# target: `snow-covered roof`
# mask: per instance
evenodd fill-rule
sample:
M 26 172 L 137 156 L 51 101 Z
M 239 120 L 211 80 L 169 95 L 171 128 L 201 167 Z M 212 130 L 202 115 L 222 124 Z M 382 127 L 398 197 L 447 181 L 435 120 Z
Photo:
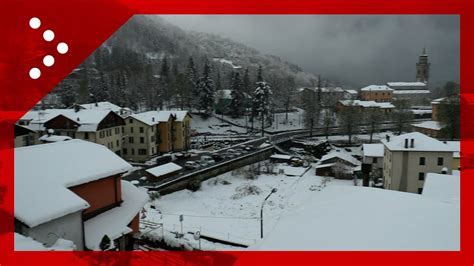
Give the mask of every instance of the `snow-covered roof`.
M 329 164 L 325 164 L 315 165 L 315 169 L 324 168 L 332 167 L 333 166 L 337 164 L 335 163 L 327 163 Z
M 50 135 L 44 135 L 40 137 L 39 140 L 43 142 L 52 142 L 67 141 L 72 139 L 72 138 L 68 136 Z
M 27 112 L 20 120 L 29 120 L 30 122 L 28 128 L 35 130 L 45 130 L 44 125 L 48 121 L 60 115 L 62 115 L 67 118 L 79 124 L 77 131 L 82 132 L 92 132 L 97 131 L 97 128 L 100 122 L 112 111 L 108 110 L 101 110 L 81 109 L 77 111 L 73 109 L 46 109 L 48 110 L 31 111 Z
M 445 97 L 441 98 L 438 98 L 431 101 L 431 104 L 439 104 L 445 100 L 447 98 Z
M 279 169 L 283 169 L 284 174 L 288 176 L 301 176 L 307 169 L 308 168 L 300 167 L 285 166 L 287 165 L 283 166 Z
M 167 122 L 171 119 L 171 115 L 177 116 L 175 121 L 182 122 L 187 115 L 188 115 L 188 111 L 147 111 L 149 112 L 144 112 L 130 115 L 130 117 L 132 117 L 148 125 L 155 125 L 160 123 L 161 122 Z
M 339 102 L 345 106 L 360 106 L 366 108 L 376 108 L 389 109 L 394 108 L 396 107 L 392 104 L 388 102 L 378 102 L 372 101 L 352 100 L 340 100 Z
M 445 202 L 460 202 L 460 175 L 449 175 L 433 173 L 428 173 L 425 180 L 423 188 L 422 195 L 429 198 Z
M 293 157 L 289 155 L 279 154 L 274 154 L 269 157 L 272 159 L 288 160 L 289 160 Z
M 254 248 L 260 250 L 427 250 L 460 250 L 460 211 L 459 204 L 442 202 L 417 194 L 355 186 L 339 186 L 335 185 L 327 187 L 316 193 L 312 193 L 299 205 L 278 217 L 277 223 Z
M 361 91 L 392 91 L 394 90 L 390 88 L 386 85 L 370 85 L 361 89 Z
M 168 163 L 151 168 L 145 171 L 157 177 L 161 176 L 178 171 L 182 169 L 182 167 L 174 163 L 170 162 L 171 163 Z
M 336 151 L 331 151 L 331 152 L 321 157 L 319 164 L 324 164 L 325 162 L 326 161 L 334 158 L 338 158 L 345 161 L 350 163 L 356 166 L 361 164 L 361 162 L 349 154 L 344 152 Z
M 340 92 L 344 92 L 345 90 L 340 87 L 323 87 L 322 89 L 321 87 L 321 92 L 325 93 Z M 307 90 L 318 91 L 318 88 L 302 87 L 304 88 L 298 88 L 297 90 L 300 92 Z
M 404 94 L 428 94 L 431 92 L 428 90 L 396 90 L 392 93 L 397 94 L 401 94 L 399 95 Z
M 412 132 L 394 137 L 392 137 L 389 142 L 385 139 L 381 140 L 381 141 L 389 150 L 394 151 L 425 151 L 448 152 L 453 150 L 449 146 L 438 140 L 418 132 Z M 410 147 L 411 139 L 414 139 L 414 147 L 412 148 Z M 408 139 L 408 148 L 405 148 L 405 139 Z
M 28 226 L 32 227 L 89 207 L 88 203 L 71 191 L 68 188 L 125 172 L 133 167 L 104 146 L 82 140 L 74 139 L 69 141 L 15 148 L 15 217 Z
M 387 85 L 390 87 L 425 87 L 427 86 L 426 83 L 420 82 L 387 82 Z
M 461 149 L 460 145 L 460 141 L 444 141 L 444 143 L 450 147 L 453 152 L 453 158 L 460 158 L 460 153 Z
M 121 107 L 107 101 L 103 101 L 105 102 L 90 103 L 86 104 L 81 104 L 80 106 L 85 109 L 98 110 L 102 110 L 109 111 L 118 112 L 122 109 Z
M 353 94 L 357 94 L 359 93 L 355 90 L 348 89 L 344 91 L 348 92 L 346 93 Z
M 148 196 L 146 192 L 136 187 L 129 182 L 122 180 L 121 182 L 122 198 L 123 201 L 121 205 L 98 215 L 84 222 L 85 243 L 87 248 L 93 250 L 100 250 L 100 243 L 104 235 L 107 235 L 111 240 L 115 240 L 123 235 L 132 232 L 132 230 L 128 225 L 144 206 L 148 200 Z
M 72 251 L 76 248 L 75 244 L 71 241 L 60 238 L 50 247 L 46 247 L 46 246 L 30 237 L 25 236 L 15 232 L 14 235 L 14 250 L 17 251 Z
M 443 127 L 441 123 L 437 121 L 425 121 L 421 122 L 412 124 L 411 125 L 415 127 L 422 128 L 430 129 L 435 130 L 441 130 Z
M 366 157 L 383 157 L 384 155 L 384 148 L 383 144 L 377 143 L 373 144 L 363 144 L 363 156 Z

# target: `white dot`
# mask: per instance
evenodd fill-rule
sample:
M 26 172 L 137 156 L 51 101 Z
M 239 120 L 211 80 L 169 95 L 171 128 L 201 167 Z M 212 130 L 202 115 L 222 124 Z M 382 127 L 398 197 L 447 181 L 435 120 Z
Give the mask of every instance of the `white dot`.
M 33 29 L 38 29 L 40 27 L 41 23 L 40 19 L 36 18 L 38 17 L 34 17 L 32 18 L 31 18 L 29 22 L 29 26 Z
M 68 45 L 66 43 L 62 42 L 57 45 L 57 50 L 60 54 L 64 54 L 68 52 Z
M 34 79 L 38 79 L 41 75 L 41 71 L 37 68 L 31 68 L 29 72 L 29 74 L 30 78 Z
M 43 59 L 43 64 L 48 67 L 52 66 L 55 62 L 55 61 L 54 57 L 50 55 L 46 55 Z
M 48 42 L 53 40 L 55 36 L 53 31 L 49 30 L 45 30 L 47 31 L 44 31 L 43 36 L 44 40 L 48 41 Z

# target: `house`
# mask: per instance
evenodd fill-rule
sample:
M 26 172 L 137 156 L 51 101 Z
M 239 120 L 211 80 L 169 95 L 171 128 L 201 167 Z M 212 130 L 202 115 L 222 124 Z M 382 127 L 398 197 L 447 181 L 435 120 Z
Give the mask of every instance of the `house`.
M 190 145 L 190 127 L 191 117 L 187 111 L 151 111 L 142 113 L 132 114 L 125 119 L 123 158 L 134 161 L 143 162 L 155 155 L 172 151 L 180 151 L 189 149 Z
M 422 194 L 423 184 L 427 173 L 440 173 L 444 170 L 447 174 L 451 173 L 453 161 L 453 153 L 452 148 L 440 141 L 418 132 L 412 132 L 395 137 L 382 140 L 384 147 L 383 176 L 385 189 Z
M 333 176 L 337 178 L 348 179 L 354 178 L 353 177 L 354 172 L 358 170 L 361 166 L 361 162 L 348 153 L 340 151 L 332 151 L 327 154 L 321 157 L 316 166 L 316 175 L 323 176 Z
M 386 102 L 391 102 L 393 98 L 393 92 L 394 90 L 385 85 L 370 85 L 361 89 L 361 100 L 365 101 Z
M 387 82 L 387 86 L 394 90 L 393 95 L 394 100 L 406 100 L 412 105 L 422 104 L 429 103 L 429 101 L 431 94 L 427 84 L 423 82 Z
M 38 136 L 37 132 L 28 128 L 28 127 L 20 125 L 15 124 L 14 127 L 14 146 L 15 148 L 19 147 L 28 146 L 36 144 Z
M 76 104 L 71 107 L 74 108 L 79 108 L 89 110 L 95 110 L 112 111 L 118 114 L 123 117 L 127 117 L 133 113 L 130 108 L 124 108 L 107 101 L 102 101 L 104 102 L 98 102 L 83 104 Z
M 172 144 L 172 151 L 179 151 L 188 150 L 190 147 L 190 140 L 191 132 L 190 125 L 192 117 L 189 112 L 185 111 L 160 111 L 161 115 L 169 116 L 172 120 L 171 134 Z
M 370 110 L 377 110 L 381 112 L 382 114 L 387 115 L 396 107 L 393 104 L 386 102 L 364 101 L 360 100 L 340 100 L 336 105 L 336 111 L 340 112 L 341 111 L 347 108 L 355 108 L 361 111 Z
M 345 89 L 344 92 L 344 98 L 347 99 L 353 99 L 353 100 L 357 99 L 358 95 L 358 92 L 355 90 L 349 89 Z
M 24 147 L 15 149 L 15 191 L 14 195 L 15 209 L 15 232 L 31 238 L 49 247 L 53 246 L 60 238 L 72 241 L 78 250 L 100 250 L 99 246 L 102 239 L 106 234 L 113 242 L 113 246 L 120 250 L 131 249 L 133 245 L 134 235 L 138 232 L 139 214 L 147 199 L 147 194 L 126 181 L 121 180 L 122 174 L 132 169 L 132 166 L 105 147 L 91 142 L 76 139 L 47 144 Z
M 453 160 L 452 169 L 455 170 L 459 170 L 460 168 L 460 158 L 461 158 L 460 154 L 461 152 L 460 141 L 444 141 L 444 143 L 448 145 L 451 149 L 453 152 Z
M 145 171 L 148 177 L 149 177 L 148 180 L 153 180 L 155 181 L 164 179 L 170 177 L 179 173 L 182 169 L 182 167 L 174 163 L 170 162 L 165 164 L 161 165 L 148 169 Z
M 270 161 L 276 163 L 285 163 L 290 164 L 292 156 L 291 155 L 279 154 L 272 154 L 270 157 Z
M 123 118 L 114 112 L 109 110 L 94 110 L 77 108 L 75 109 L 51 109 L 35 111 L 30 111 L 21 118 L 18 123 L 38 132 L 40 136 L 47 134 L 53 129 L 55 135 L 66 136 L 77 139 L 80 139 L 103 145 L 119 155 L 121 155 L 122 149 L 122 137 L 124 122 Z
M 380 170 L 380 172 L 383 168 L 384 147 L 382 143 L 377 143 L 375 144 L 364 144 L 362 145 L 363 157 L 363 163 L 370 164 L 372 165 L 372 170 Z
M 434 138 L 439 138 L 442 136 L 441 131 L 443 127 L 441 123 L 437 121 L 422 121 L 424 122 L 415 123 L 410 125 L 412 126 L 414 131 L 427 135 Z
M 331 251 L 335 250 L 344 251 L 384 251 L 388 250 L 399 251 L 433 251 L 460 251 L 460 203 L 452 201 L 448 202 L 415 194 L 358 186 L 343 186 L 330 184 L 316 193 L 302 187 L 298 196 L 305 199 L 298 206 L 279 216 L 277 221 L 266 229 L 262 240 L 248 248 L 252 250 L 277 251 L 285 250 L 302 251 Z M 242 256 L 239 260 L 238 265 L 251 264 L 253 257 Z

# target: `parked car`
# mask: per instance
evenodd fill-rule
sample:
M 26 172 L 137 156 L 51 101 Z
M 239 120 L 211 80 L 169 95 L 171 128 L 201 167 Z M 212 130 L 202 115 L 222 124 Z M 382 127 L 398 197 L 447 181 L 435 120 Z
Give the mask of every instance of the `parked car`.
M 211 156 L 205 155 L 203 156 L 201 156 L 201 161 L 206 162 L 208 165 L 216 163 L 215 162 L 215 161 Z
M 194 161 L 187 161 L 184 166 L 186 168 L 192 170 L 197 169 L 201 167 L 200 164 L 199 164 Z
M 224 156 L 219 154 L 212 154 L 211 156 L 216 162 L 224 160 Z

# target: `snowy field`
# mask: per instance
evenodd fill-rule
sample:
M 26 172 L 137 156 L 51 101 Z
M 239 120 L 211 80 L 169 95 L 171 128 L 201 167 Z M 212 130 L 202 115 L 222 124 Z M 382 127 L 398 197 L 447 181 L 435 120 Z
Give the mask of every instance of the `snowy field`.
M 280 174 L 262 174 L 255 180 L 245 178 L 243 173 L 229 172 L 203 182 L 200 190 L 193 192 L 186 190 L 179 191 L 162 197 L 152 202 L 156 209 L 150 208 L 151 203 L 147 205 L 146 220 L 164 224 L 165 234 L 169 236 L 171 231 L 181 232 L 179 215 L 183 214 L 183 232 L 194 232 L 200 229 L 201 235 L 208 236 L 249 246 L 256 244 L 260 237 L 260 208 L 263 201 L 273 188 L 278 188 L 277 192 L 270 197 L 264 208 L 264 233 L 269 232 L 284 212 L 300 204 L 300 200 L 310 193 L 317 193 L 323 178 L 314 175 L 314 167 L 305 172 L 303 168 L 298 172 L 303 176 L 287 176 L 277 169 L 279 168 L 288 173 L 294 173 L 296 169 L 281 165 L 277 165 L 274 171 Z M 212 242 L 206 242 L 206 249 L 233 249 L 236 247 L 221 245 L 212 246 Z M 353 181 L 341 180 L 332 180 L 328 185 L 353 185 Z M 155 230 L 149 233 L 158 238 L 163 234 L 161 230 Z M 186 239 L 196 244 L 192 236 Z

